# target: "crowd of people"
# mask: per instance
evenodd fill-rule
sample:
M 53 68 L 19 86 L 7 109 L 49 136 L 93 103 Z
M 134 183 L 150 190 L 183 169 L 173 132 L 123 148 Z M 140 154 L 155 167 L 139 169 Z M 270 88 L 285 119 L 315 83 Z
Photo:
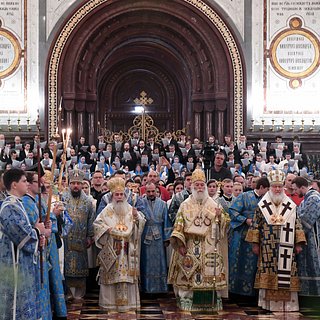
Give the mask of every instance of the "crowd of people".
M 105 142 L 104 137 L 99 136 L 96 144 L 88 145 L 84 137 L 81 137 L 76 145 L 72 144 L 71 139 L 65 143 L 58 141 L 55 161 L 53 161 L 55 140 L 40 142 L 38 134 L 32 141 L 22 142 L 20 137 L 16 136 L 13 142 L 6 141 L 4 134 L 0 134 L 0 169 L 8 169 L 12 167 L 18 167 L 29 171 L 37 162 L 38 144 L 40 148 L 40 157 L 42 168 L 50 170 L 53 164 L 55 176 L 59 175 L 63 156 L 65 150 L 66 156 L 65 167 L 69 170 L 77 168 L 85 172 L 85 177 L 88 181 L 95 171 L 99 170 L 103 172 L 104 177 L 109 177 L 117 170 L 122 169 L 132 177 L 146 173 L 151 169 L 159 171 L 161 180 L 168 181 L 168 171 L 166 163 L 162 163 L 163 157 L 171 163 L 175 177 L 183 176 L 186 172 L 190 172 L 199 167 L 211 172 L 206 178 L 220 179 L 229 174 L 229 177 L 251 173 L 257 177 L 267 173 L 271 170 L 278 168 L 283 171 L 301 175 L 305 175 L 309 172 L 307 155 L 301 151 L 301 145 L 297 136 L 289 143 L 284 143 L 281 136 L 276 136 L 275 141 L 265 141 L 261 139 L 255 143 L 248 143 L 245 135 L 241 135 L 238 142 L 234 142 L 230 134 L 226 134 L 223 142 L 218 142 L 212 134 L 204 144 L 198 138 L 190 139 L 182 132 L 176 141 L 171 131 L 166 131 L 161 142 L 157 142 L 152 135 L 145 141 L 139 137 L 139 131 L 133 131 L 131 139 L 125 140 L 118 134 L 114 134 L 112 143 Z M 217 152 L 223 153 L 221 161 L 223 167 L 221 172 L 218 162 L 213 165 L 213 157 Z
M 7 143 L 4 136 L 0 135 L 0 159 L 3 170 L 0 182 L 0 313 L 7 319 L 62 319 L 67 317 L 67 301 L 83 298 L 95 285 L 99 284 L 99 305 L 104 309 L 121 312 L 138 309 L 140 305 L 140 294 L 161 294 L 173 289 L 179 309 L 189 311 L 220 311 L 223 307 L 223 299 L 230 298 L 236 300 L 256 298 L 257 304 L 265 309 L 273 311 L 299 311 L 298 296 L 320 296 L 319 224 L 320 206 L 319 181 L 312 179 L 307 166 L 307 157 L 301 151 L 301 144 L 296 140 L 289 144 L 284 144 L 279 136 L 272 144 L 261 140 L 255 144 L 247 143 L 245 135 L 235 144 L 228 134 L 220 145 L 212 135 L 205 144 L 196 139 L 190 141 L 183 135 L 176 141 L 169 130 L 159 144 L 150 136 L 147 142 L 140 139 L 137 131 L 129 141 L 122 141 L 120 135 L 115 135 L 112 145 L 105 142 L 100 136 L 96 145 L 86 146 L 83 136 L 74 148 L 69 140 L 58 149 L 59 141 L 41 142 L 36 135 L 34 141 L 22 144 L 17 136 L 14 143 Z

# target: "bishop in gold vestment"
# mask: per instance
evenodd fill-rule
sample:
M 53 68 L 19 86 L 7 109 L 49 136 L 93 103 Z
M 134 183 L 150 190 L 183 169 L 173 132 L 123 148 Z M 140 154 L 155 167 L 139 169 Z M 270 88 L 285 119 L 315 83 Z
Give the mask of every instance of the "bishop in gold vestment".
M 109 181 L 108 185 L 112 195 L 112 202 L 108 204 L 98 216 L 94 222 L 95 243 L 101 250 L 98 256 L 100 268 L 99 273 L 100 280 L 99 281 L 100 286 L 99 305 L 106 309 L 121 312 L 125 312 L 140 307 L 140 303 L 138 283 L 140 259 L 140 246 L 141 236 L 145 223 L 144 216 L 129 204 L 126 200 L 124 194 L 125 187 L 123 178 L 114 177 Z
M 174 250 L 171 260 L 168 278 L 168 282 L 173 284 L 174 290 L 179 307 L 183 310 L 204 310 L 208 311 L 213 310 L 218 310 L 222 308 L 221 297 L 220 290 L 227 288 L 227 282 L 225 270 L 228 257 L 222 253 L 227 251 L 227 246 L 226 225 L 228 220 L 226 216 L 222 214 L 216 202 L 208 196 L 205 181 L 205 176 L 202 170 L 196 169 L 192 175 L 192 195 L 181 204 L 177 214 L 173 232 L 170 240 Z

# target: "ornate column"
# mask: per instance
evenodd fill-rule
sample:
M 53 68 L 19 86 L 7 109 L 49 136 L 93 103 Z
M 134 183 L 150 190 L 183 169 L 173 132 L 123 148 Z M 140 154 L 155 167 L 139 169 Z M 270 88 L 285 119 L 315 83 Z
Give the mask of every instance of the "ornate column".
M 194 122 L 195 126 L 194 131 L 194 137 L 201 137 L 201 113 L 198 112 L 194 112 Z
M 97 141 L 98 133 L 98 119 L 96 119 L 96 98 L 97 100 L 96 94 L 89 94 L 87 95 L 86 108 L 86 113 L 88 116 L 87 122 L 88 126 L 88 141 L 90 145 L 95 143 Z
M 74 136 L 77 142 L 81 136 L 82 136 L 86 137 L 86 133 L 85 131 L 88 125 L 88 119 L 86 119 L 85 114 L 86 100 L 85 102 L 86 97 L 86 93 L 77 93 L 75 106 L 76 116 L 76 124 L 75 122 L 76 128 L 74 128 L 76 132 Z
M 212 135 L 214 131 L 213 124 L 213 118 L 214 102 L 212 101 L 207 101 L 204 103 L 205 117 L 205 125 L 204 140 L 206 140 L 211 133 Z
M 98 135 L 96 125 L 95 113 L 94 112 L 90 112 L 86 114 L 88 115 L 88 140 L 90 145 L 93 144 L 95 144 Z
M 216 113 L 215 122 L 216 136 L 219 142 L 222 142 L 224 138 L 224 136 L 227 132 L 226 131 L 226 119 L 225 115 L 226 109 L 226 100 L 217 100 L 216 103 Z
M 77 132 L 77 142 L 81 136 L 86 136 L 85 133 L 84 123 L 85 119 L 85 112 L 79 111 L 81 112 L 77 112 L 77 119 L 76 124 L 77 122 L 76 128 L 75 128 Z
M 65 114 L 65 120 L 63 125 L 61 126 L 63 127 L 72 128 L 74 130 L 75 119 L 74 118 L 74 114 L 73 110 L 69 111 L 66 111 Z
M 201 101 L 195 101 L 193 102 L 193 106 L 194 122 L 194 137 L 197 137 L 201 139 L 202 135 L 202 131 L 203 123 L 201 123 L 202 121 L 201 122 L 203 111 L 203 102 Z
M 74 93 L 64 93 L 63 96 L 64 97 L 63 104 L 64 108 L 63 109 L 63 114 L 62 119 L 63 117 L 63 122 L 61 123 L 61 127 L 64 128 L 70 128 L 74 131 L 72 135 L 74 139 L 75 133 L 76 135 L 75 124 L 74 112 L 75 98 Z

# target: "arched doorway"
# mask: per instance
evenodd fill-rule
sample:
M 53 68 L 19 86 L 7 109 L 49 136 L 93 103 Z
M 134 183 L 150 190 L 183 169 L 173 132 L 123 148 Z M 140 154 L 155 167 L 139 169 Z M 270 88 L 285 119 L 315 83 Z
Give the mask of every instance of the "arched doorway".
M 58 34 L 52 47 L 48 65 L 48 107 L 49 135 L 57 122 L 57 108 L 59 97 L 63 97 L 63 116 L 68 126 L 77 127 L 77 137 L 84 134 L 92 144 L 97 137 L 98 123 L 112 130 L 128 129 L 133 118 L 134 99 L 144 90 L 154 101 L 147 111 L 155 118 L 155 124 L 162 129 L 179 129 L 190 123 L 190 134 L 203 138 L 214 132 L 220 140 L 224 133 L 233 130 L 235 135 L 242 133 L 244 93 L 243 82 L 244 77 L 243 66 L 240 51 L 230 30 L 213 8 L 201 0 L 166 0 L 162 1 L 152 0 L 119 1 L 93 0 L 83 5 L 70 15 L 66 23 Z

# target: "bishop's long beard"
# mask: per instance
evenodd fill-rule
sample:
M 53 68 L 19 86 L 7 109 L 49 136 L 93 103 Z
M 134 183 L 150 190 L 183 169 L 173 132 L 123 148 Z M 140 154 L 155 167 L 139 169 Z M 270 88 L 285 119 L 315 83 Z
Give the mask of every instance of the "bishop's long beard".
M 114 208 L 115 213 L 119 216 L 123 217 L 125 216 L 127 212 L 126 213 L 127 209 L 127 203 L 124 201 L 120 201 L 118 202 L 114 200 L 112 200 L 113 210 Z
M 273 193 L 270 189 L 269 191 L 270 193 L 270 197 L 273 203 L 277 206 L 281 204 L 285 196 L 285 194 L 283 191 L 281 194 L 277 194 Z
M 191 187 L 192 194 L 194 198 L 196 201 L 200 201 L 202 202 L 209 197 L 207 187 L 204 188 L 206 189 L 202 192 L 199 192 L 194 189 L 194 187 Z

